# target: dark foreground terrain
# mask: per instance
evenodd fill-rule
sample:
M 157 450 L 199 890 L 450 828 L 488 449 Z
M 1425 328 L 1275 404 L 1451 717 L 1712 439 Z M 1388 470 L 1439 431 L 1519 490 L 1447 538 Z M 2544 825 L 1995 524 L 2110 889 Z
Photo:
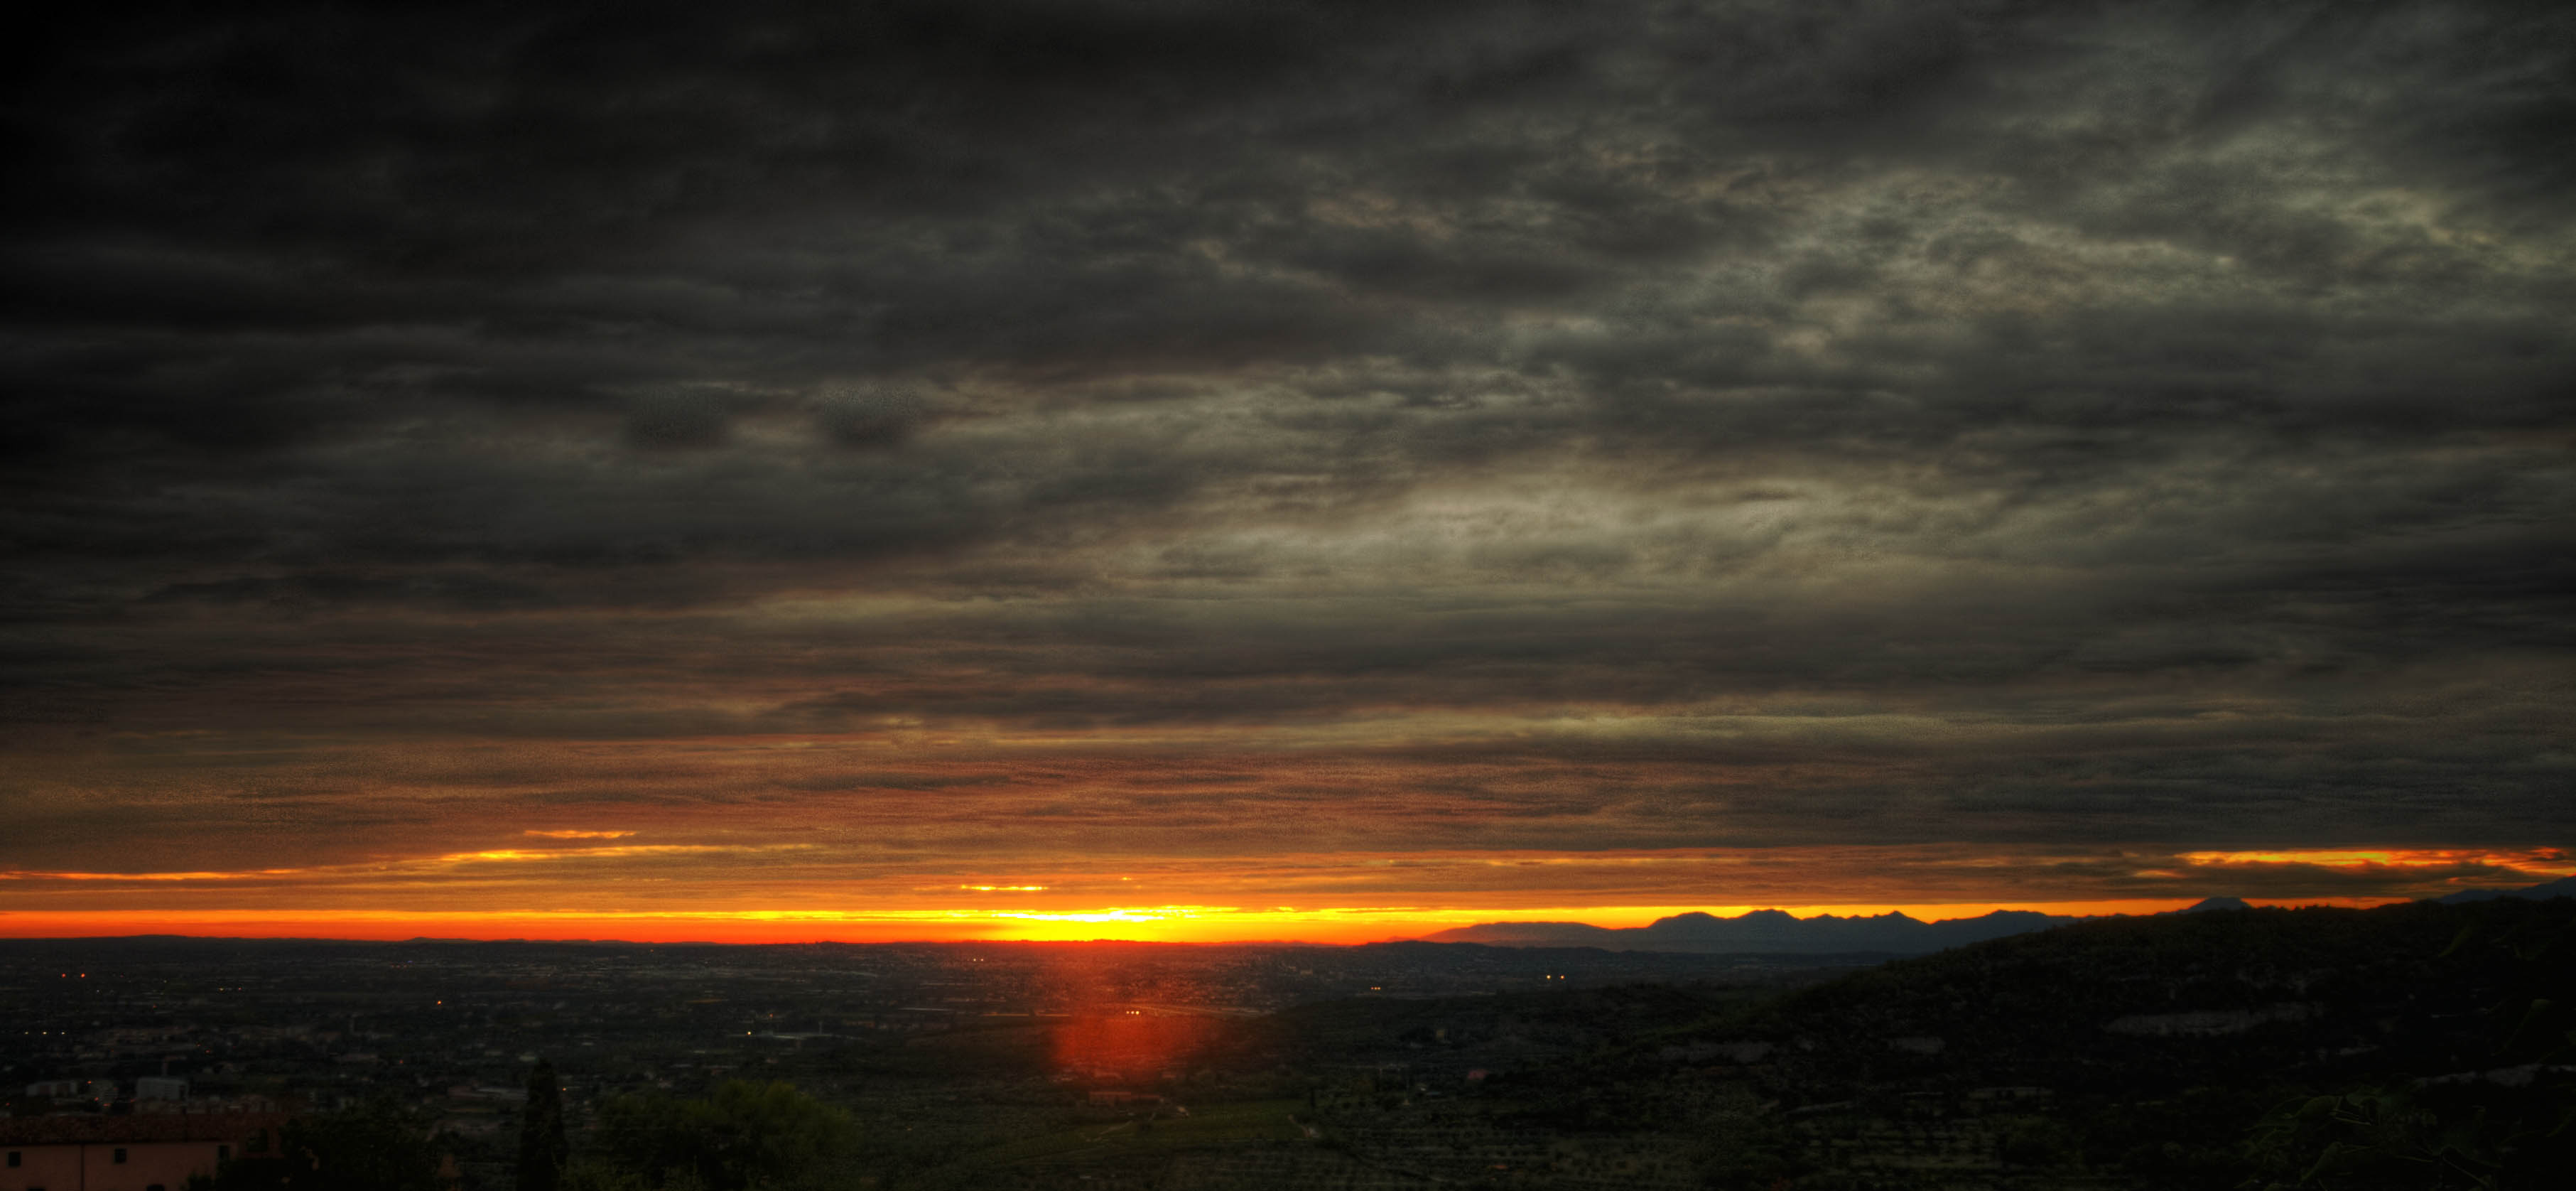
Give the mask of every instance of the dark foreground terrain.
M 736 1187 L 1079 1188 L 2558 1188 L 2576 1158 L 2576 900 L 2244 911 L 2085 922 L 1909 960 L 1674 956 L 1420 944 L 1365 948 L 1042 946 L 692 948 L 545 944 L 268 944 L 170 940 L 0 943 L 0 1070 L 18 1115 L 276 1109 L 331 1124 L 315 1136 L 426 1136 L 467 1191 L 513 1187 L 530 1106 L 528 1073 L 540 1058 L 561 1074 L 566 1189 Z M 188 1079 L 185 1100 L 135 1099 L 143 1075 Z

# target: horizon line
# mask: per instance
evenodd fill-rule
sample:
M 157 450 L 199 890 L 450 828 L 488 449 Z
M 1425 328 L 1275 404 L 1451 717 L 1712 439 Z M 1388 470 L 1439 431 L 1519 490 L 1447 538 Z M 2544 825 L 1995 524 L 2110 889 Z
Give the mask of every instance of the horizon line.
M 1096 943 L 1338 947 L 1425 941 L 1448 931 L 1483 926 L 1573 924 L 1617 932 L 1692 913 L 1730 920 L 1762 912 L 1786 913 L 1800 921 L 1884 917 L 1893 913 L 1927 923 L 1979 918 L 1998 912 L 2028 912 L 2073 919 L 2154 915 L 2234 894 L 2203 897 L 2066 901 L 1621 907 L 1533 907 L 1523 912 L 1317 909 L 1290 922 L 1270 912 L 1213 913 L 1096 921 L 1048 921 L 961 915 L 929 920 L 847 911 L 573 911 L 415 912 L 347 910 L 265 911 L 0 911 L 0 942 L 54 942 L 165 939 L 338 943 L 543 943 L 647 946 L 864 945 L 1016 943 Z M 2251 906 L 2364 908 L 2418 899 L 2383 897 L 2236 898 Z

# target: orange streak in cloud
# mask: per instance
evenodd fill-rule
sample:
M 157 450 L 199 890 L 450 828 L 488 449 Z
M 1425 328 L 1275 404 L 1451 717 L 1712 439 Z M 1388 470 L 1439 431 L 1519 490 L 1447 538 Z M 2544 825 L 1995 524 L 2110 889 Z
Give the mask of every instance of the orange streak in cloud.
M 228 881 L 267 877 L 300 875 L 314 870 L 281 868 L 256 870 L 169 872 L 99 872 L 16 870 L 0 871 L 0 880 L 97 881 L 175 882 L 194 881 Z
M 2561 849 L 2490 850 L 2486 849 L 2293 849 L 2268 851 L 2202 851 L 2182 854 L 2179 858 L 2193 865 L 2311 865 L 2336 868 L 2387 867 L 2434 867 L 2478 865 L 2544 874 L 2576 875 L 2576 857 Z
M 100 882 L 158 882 L 237 881 L 266 877 L 305 876 L 322 877 L 419 871 L 467 864 L 602 859 L 642 856 L 676 856 L 809 850 L 810 844 L 733 845 L 636 844 L 554 849 L 493 849 L 347 865 L 220 871 L 132 872 L 37 870 L 0 870 L 0 880 Z
M 445 864 L 478 861 L 497 862 L 670 855 L 709 854 L 804 850 L 810 846 L 798 844 L 732 845 L 637 844 L 555 849 L 497 849 L 443 854 L 420 863 Z

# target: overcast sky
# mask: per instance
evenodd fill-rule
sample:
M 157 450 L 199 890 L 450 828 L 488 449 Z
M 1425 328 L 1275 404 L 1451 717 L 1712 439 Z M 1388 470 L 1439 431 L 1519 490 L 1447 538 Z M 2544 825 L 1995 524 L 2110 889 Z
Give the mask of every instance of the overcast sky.
M 82 8 L 9 38 L 1 232 L 0 934 L 79 912 L 792 910 L 851 915 L 1187 906 L 1515 916 L 1521 909 L 2405 896 L 2576 872 L 2569 603 L 2576 581 L 2576 8 L 2546 3 L 927 3 L 744 5 L 269 7 L 252 17 Z

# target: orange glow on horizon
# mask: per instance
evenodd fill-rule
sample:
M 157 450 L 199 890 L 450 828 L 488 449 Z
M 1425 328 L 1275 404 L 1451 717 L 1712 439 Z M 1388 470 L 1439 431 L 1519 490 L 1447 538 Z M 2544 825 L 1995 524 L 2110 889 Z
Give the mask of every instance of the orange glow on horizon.
M 1258 910 L 1197 906 L 1115 907 L 1073 912 L 979 911 L 844 912 L 767 910 L 687 912 L 382 912 L 361 910 L 0 912 L 0 937 L 55 938 L 165 934 L 248 938 L 601 940 L 644 943 L 927 942 L 1065 942 L 1102 940 L 1181 943 L 1280 942 L 1351 944 L 1413 938 L 1487 921 L 1576 921 L 1614 928 L 1642 926 L 1662 917 L 1697 911 L 1728 918 L 1759 908 L 1779 908 L 1797 916 L 1871 916 L 1896 912 L 1928 921 L 1977 916 L 1997 910 L 2025 910 L 2072 917 L 2154 913 L 2187 907 L 2194 899 L 2129 899 L 2075 902 L 1989 902 L 1894 905 L 1722 906 L 1628 906 L 1491 909 L 1406 907 Z M 2248 899 L 2255 905 L 2364 907 L 2401 899 L 2379 898 Z
M 422 937 L 742 942 L 971 940 L 1357 943 L 1417 937 L 1485 922 L 1577 922 L 1626 929 L 1690 911 L 1730 918 L 1758 908 L 1864 918 L 1896 911 L 1927 922 L 2019 909 L 2068 916 L 2153 913 L 2187 906 L 2210 892 L 2263 892 L 2256 904 L 2363 906 L 2478 887 L 2513 888 L 2576 872 L 2576 856 L 2564 849 L 2337 848 L 2248 851 L 2046 853 L 1972 846 L 1292 853 L 1176 859 L 1033 857 L 950 866 L 913 859 L 890 864 L 814 842 L 702 835 L 688 841 L 647 842 L 632 831 L 533 831 L 359 859 L 339 855 L 304 867 L 169 871 L 0 870 L 0 938 L 164 934 L 383 939 Z

